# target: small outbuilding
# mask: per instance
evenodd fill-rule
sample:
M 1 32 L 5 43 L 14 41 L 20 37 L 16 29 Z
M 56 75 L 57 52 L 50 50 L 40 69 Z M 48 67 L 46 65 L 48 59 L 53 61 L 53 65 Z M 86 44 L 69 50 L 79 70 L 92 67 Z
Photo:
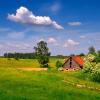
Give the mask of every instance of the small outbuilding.
M 78 70 L 83 68 L 84 60 L 79 56 L 73 56 L 69 57 L 68 59 L 66 59 L 64 64 L 63 65 L 64 70 Z

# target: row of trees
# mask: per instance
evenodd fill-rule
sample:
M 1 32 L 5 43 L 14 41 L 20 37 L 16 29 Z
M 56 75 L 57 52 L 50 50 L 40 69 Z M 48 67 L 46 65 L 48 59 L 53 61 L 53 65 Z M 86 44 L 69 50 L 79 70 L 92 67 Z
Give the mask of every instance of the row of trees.
M 34 59 L 35 57 L 35 53 L 5 53 L 4 56 L 5 58 L 9 58 L 22 59 Z

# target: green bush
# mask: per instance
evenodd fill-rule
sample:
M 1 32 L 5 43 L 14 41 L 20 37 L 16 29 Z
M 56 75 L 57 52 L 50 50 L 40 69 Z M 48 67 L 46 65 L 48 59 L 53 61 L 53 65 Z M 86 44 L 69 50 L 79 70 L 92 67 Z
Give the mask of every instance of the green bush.
M 62 63 L 58 60 L 56 63 L 56 67 L 58 70 L 61 66 L 62 68 Z
M 85 60 L 85 63 L 83 69 L 83 73 L 85 73 L 90 77 L 87 77 L 93 81 L 98 82 L 100 82 L 100 63 L 96 64 L 96 62 L 94 62 L 95 56 L 91 54 L 90 54 L 86 56 L 84 60 Z
M 97 63 L 86 61 L 83 68 L 83 72 L 86 73 L 92 73 L 92 71 L 94 68 L 96 64 Z
M 89 62 L 85 62 L 83 69 L 83 72 L 86 73 L 91 73 L 92 69 L 91 63 Z
M 91 75 L 91 79 L 96 82 L 100 82 L 100 62 L 99 65 L 98 63 L 92 71 Z

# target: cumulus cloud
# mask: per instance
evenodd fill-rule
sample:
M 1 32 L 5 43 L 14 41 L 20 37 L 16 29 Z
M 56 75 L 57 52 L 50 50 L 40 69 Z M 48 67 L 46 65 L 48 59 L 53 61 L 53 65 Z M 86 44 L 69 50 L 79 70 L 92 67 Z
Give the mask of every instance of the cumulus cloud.
M 51 18 L 47 16 L 37 16 L 35 15 L 25 7 L 20 7 L 20 8 L 16 10 L 16 14 L 8 14 L 8 19 L 12 21 L 18 22 L 26 24 L 38 25 L 51 26 L 55 27 L 57 29 L 62 29 L 64 28 L 55 21 L 51 20 Z
M 69 22 L 68 25 L 71 26 L 79 26 L 83 24 L 80 22 Z
M 69 39 L 65 42 L 64 47 L 67 47 L 79 45 L 79 42 L 75 41 L 71 39 Z

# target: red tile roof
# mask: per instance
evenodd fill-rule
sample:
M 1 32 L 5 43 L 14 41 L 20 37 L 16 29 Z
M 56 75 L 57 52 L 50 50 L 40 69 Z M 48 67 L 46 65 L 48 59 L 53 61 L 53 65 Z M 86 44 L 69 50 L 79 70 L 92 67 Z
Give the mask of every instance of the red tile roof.
M 83 66 L 84 62 L 84 60 L 79 56 L 73 56 L 72 59 L 77 62 L 80 66 Z

